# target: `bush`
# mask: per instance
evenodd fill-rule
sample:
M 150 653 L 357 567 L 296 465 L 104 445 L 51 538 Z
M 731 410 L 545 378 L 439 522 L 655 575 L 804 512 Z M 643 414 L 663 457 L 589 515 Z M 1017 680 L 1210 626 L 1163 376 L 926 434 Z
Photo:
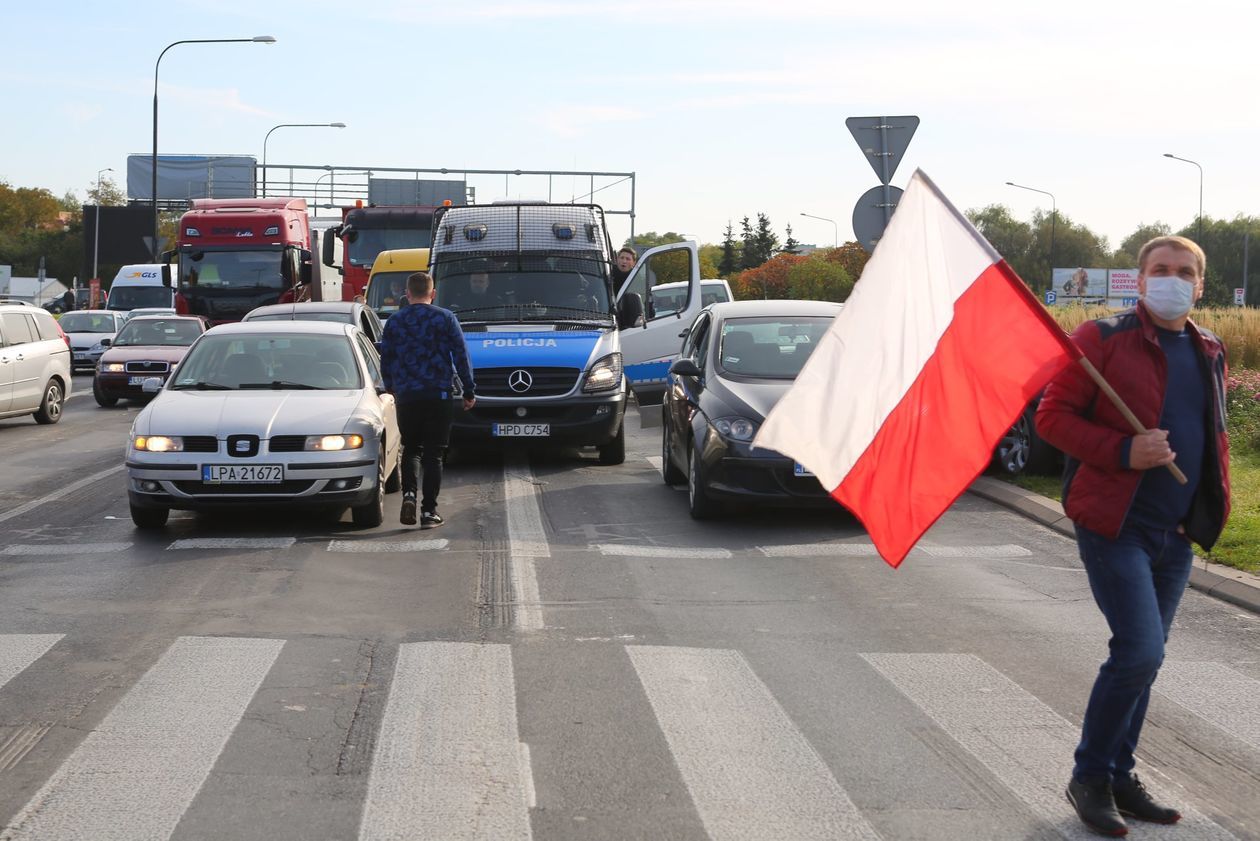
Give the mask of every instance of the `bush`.
M 1231 447 L 1239 453 L 1260 454 L 1260 371 L 1249 369 L 1238 369 L 1230 373 L 1227 383 L 1227 408 Z
M 1260 309 L 1233 307 L 1217 307 L 1213 308 L 1197 308 L 1190 314 L 1195 323 L 1219 335 L 1226 345 L 1229 365 L 1237 368 L 1260 369 Z M 1091 306 L 1069 305 L 1049 308 L 1051 312 L 1062 327 L 1070 333 L 1084 321 L 1111 316 L 1117 312 L 1103 306 Z
M 790 267 L 787 272 L 788 292 L 789 296 L 794 299 L 841 302 L 847 299 L 853 288 L 854 282 L 847 271 L 839 263 L 818 259 L 807 259 Z

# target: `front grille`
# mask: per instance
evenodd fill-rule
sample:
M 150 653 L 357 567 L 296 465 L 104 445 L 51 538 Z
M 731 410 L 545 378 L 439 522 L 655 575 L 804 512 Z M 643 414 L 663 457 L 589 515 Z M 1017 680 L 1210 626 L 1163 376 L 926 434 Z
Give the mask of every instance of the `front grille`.
M 184 452 L 213 453 L 218 452 L 218 442 L 216 437 L 212 436 L 183 436 Z
M 269 450 L 272 453 L 291 452 L 299 452 L 304 451 L 306 436 L 296 435 L 282 435 L 280 436 L 273 436 L 269 441 Z
M 164 361 L 130 361 L 125 363 L 125 371 L 129 373 L 140 374 L 145 373 L 155 374 L 160 373 L 165 373 L 169 371 L 169 363 Z
M 543 367 L 495 367 L 493 368 L 479 368 L 474 371 L 478 396 L 495 397 L 518 397 L 522 398 L 563 395 L 571 391 L 576 384 L 581 371 L 577 368 Z M 509 379 L 516 371 L 524 371 L 532 381 L 530 388 L 524 391 L 513 390 L 509 385 Z
M 198 481 L 177 481 L 172 484 L 183 493 L 195 496 L 236 495 L 287 496 L 300 494 L 310 489 L 314 485 L 314 480 L 287 480 L 279 483 L 258 484 L 248 483 L 232 483 L 210 484 Z
M 479 404 L 469 413 L 473 419 L 502 422 L 530 422 L 553 421 L 564 419 L 578 413 L 589 415 L 593 412 L 594 406 L 560 406 L 543 404 L 527 406 L 526 416 L 518 416 L 515 406 L 492 406 L 488 404 Z

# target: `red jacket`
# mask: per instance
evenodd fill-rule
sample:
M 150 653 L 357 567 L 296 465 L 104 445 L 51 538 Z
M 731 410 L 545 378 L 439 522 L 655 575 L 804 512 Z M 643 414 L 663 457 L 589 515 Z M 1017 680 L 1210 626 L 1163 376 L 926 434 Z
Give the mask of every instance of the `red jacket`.
M 1066 515 L 1080 526 L 1114 539 L 1124 525 L 1144 471 L 1122 467 L 1122 444 L 1135 434 L 1129 424 L 1079 364 L 1071 364 L 1048 386 L 1036 412 L 1036 429 L 1044 440 L 1068 454 L 1063 499 Z M 1075 342 L 1147 429 L 1157 428 L 1162 412 L 1167 382 L 1167 364 L 1153 323 L 1141 303 L 1135 308 L 1104 319 L 1084 323 L 1072 334 Z M 1207 550 L 1218 540 L 1229 513 L 1228 439 L 1226 429 L 1226 366 L 1224 345 L 1215 335 L 1189 322 L 1187 326 L 1200 358 L 1203 372 L 1210 377 L 1210 417 L 1205 418 L 1205 459 L 1199 484 L 1184 526 L 1187 536 Z

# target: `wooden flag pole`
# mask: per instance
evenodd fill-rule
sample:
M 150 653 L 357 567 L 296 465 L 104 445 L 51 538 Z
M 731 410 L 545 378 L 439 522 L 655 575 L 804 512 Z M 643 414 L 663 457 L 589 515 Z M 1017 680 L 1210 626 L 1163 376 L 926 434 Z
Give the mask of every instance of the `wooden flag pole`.
M 1126 405 L 1121 398 L 1086 357 L 1082 354 L 1078 357 L 1079 361 L 1097 385 L 1111 401 L 1138 434 L 1142 434 L 1148 431 Z M 1175 463 L 1165 465 L 1180 484 L 1184 485 L 1188 483 L 1188 479 Z

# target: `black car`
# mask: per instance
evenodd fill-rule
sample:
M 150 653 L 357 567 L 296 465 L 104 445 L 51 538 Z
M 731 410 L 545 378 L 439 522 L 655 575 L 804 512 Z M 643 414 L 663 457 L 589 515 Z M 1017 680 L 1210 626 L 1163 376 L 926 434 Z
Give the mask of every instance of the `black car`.
M 716 303 L 701 311 L 688 330 L 678 360 L 671 365 L 663 406 L 662 471 L 667 484 L 688 483 L 690 514 L 698 520 L 719 514 L 723 501 L 752 501 L 759 504 L 838 507 L 816 479 L 791 459 L 769 450 L 753 450 L 751 443 L 766 415 L 788 389 L 843 305 L 829 302 L 777 300 Z

